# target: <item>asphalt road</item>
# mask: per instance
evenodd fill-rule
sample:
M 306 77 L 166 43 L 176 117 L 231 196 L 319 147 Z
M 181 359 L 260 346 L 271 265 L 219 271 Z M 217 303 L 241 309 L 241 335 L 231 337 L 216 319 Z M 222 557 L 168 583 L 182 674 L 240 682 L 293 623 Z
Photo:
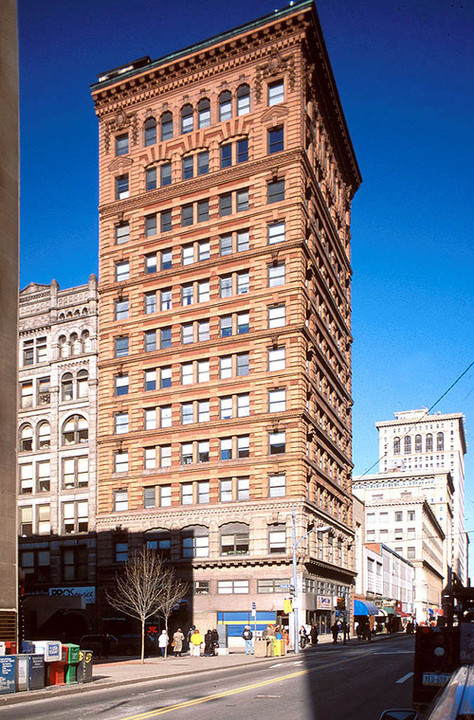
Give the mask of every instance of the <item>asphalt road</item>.
M 377 720 L 382 710 L 392 707 L 410 707 L 411 702 L 414 641 L 410 637 L 330 651 L 320 648 L 270 663 L 220 671 L 215 669 L 206 674 L 149 682 L 30 702 L 0 709 L 0 720 L 123 720 L 151 720 L 166 714 L 178 720 L 254 720 Z

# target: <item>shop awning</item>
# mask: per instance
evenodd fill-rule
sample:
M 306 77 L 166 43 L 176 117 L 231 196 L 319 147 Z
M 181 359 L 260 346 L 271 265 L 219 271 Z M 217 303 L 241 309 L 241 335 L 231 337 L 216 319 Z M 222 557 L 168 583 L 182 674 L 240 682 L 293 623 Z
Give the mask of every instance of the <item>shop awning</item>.
M 354 616 L 360 616 L 377 615 L 382 614 L 377 606 L 373 603 L 369 601 L 365 601 L 354 599 Z
M 384 606 L 383 609 L 387 615 L 396 615 L 395 608 L 391 606 Z

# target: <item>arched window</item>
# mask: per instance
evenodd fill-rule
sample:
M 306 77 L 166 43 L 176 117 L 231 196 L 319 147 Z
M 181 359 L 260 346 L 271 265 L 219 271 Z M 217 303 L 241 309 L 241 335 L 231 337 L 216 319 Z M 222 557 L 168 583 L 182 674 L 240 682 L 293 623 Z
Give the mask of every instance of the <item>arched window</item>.
M 72 333 L 70 337 L 71 353 L 71 355 L 79 355 L 81 350 L 79 338 L 77 333 Z
M 82 398 L 87 397 L 88 393 L 88 374 L 87 370 L 82 370 L 78 372 L 76 384 L 77 384 L 77 398 Z
M 81 338 L 82 352 L 86 353 L 91 351 L 91 345 L 90 334 L 88 330 L 84 330 L 81 334 Z
M 38 449 L 45 449 L 50 447 L 51 441 L 51 435 L 50 426 L 48 422 L 42 422 L 38 425 L 37 432 L 37 443 Z
M 182 537 L 182 558 L 194 558 L 209 557 L 209 531 L 207 527 L 197 525 L 186 527 L 181 531 Z
M 437 446 L 437 451 L 444 451 L 444 436 L 443 432 L 439 432 L 438 434 L 437 432 L 437 443 L 436 448 Z
M 61 379 L 61 401 L 69 401 L 73 399 L 73 377 L 71 373 L 65 373 Z
M 404 453 L 407 454 L 411 453 L 411 436 L 406 436 L 404 439 Z
M 230 119 L 232 116 L 232 95 L 230 91 L 227 90 L 222 92 L 219 96 L 219 121 Z
M 250 89 L 248 85 L 244 84 L 239 87 L 237 91 L 237 115 L 240 116 L 246 114 L 250 112 Z
M 88 425 L 86 419 L 79 415 L 74 415 L 66 420 L 63 426 L 62 435 L 62 444 L 65 445 L 84 443 L 88 442 Z
M 210 102 L 208 98 L 204 98 L 199 101 L 198 106 L 198 128 L 204 128 L 210 126 Z
M 171 112 L 167 111 L 162 114 L 161 119 L 161 139 L 162 141 L 173 138 L 173 117 Z
M 191 104 L 187 104 L 182 107 L 181 112 L 181 129 L 182 133 L 188 133 L 193 131 L 194 127 L 193 108 Z
M 433 437 L 431 433 L 428 433 L 426 436 L 426 452 L 432 452 L 433 450 Z
M 156 120 L 152 117 L 148 117 L 144 124 L 144 144 L 146 147 L 155 144 L 157 139 L 156 126 Z
M 415 437 L 415 452 L 417 453 L 421 453 L 422 451 L 422 439 L 420 434 L 417 434 Z
M 32 425 L 27 424 L 20 427 L 20 435 L 19 452 L 27 452 L 32 451 L 33 447 L 33 434 Z
M 400 439 L 399 437 L 395 437 L 393 443 L 393 451 L 395 455 L 401 454 L 400 453 Z
M 242 523 L 227 523 L 220 528 L 220 555 L 247 555 L 249 552 L 249 525 Z
M 62 358 L 67 357 L 68 352 L 67 341 L 65 336 L 60 336 L 58 340 L 59 348 L 59 356 Z

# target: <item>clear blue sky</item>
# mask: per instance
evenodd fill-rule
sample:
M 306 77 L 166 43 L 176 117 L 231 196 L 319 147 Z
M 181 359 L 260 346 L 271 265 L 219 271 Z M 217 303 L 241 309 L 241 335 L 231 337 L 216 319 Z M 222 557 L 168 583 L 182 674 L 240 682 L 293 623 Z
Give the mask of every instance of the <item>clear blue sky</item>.
M 356 473 L 363 473 L 378 457 L 378 437 L 373 423 L 391 418 L 393 411 L 431 406 L 474 358 L 473 302 L 474 298 L 473 195 L 473 57 L 474 5 L 471 0 L 319 0 L 317 6 L 341 99 L 364 181 L 353 204 L 353 332 L 354 460 Z M 32 281 L 48 283 L 55 277 L 62 288 L 86 282 L 89 274 L 97 271 L 97 127 L 89 86 L 101 72 L 148 54 L 152 60 L 282 7 L 276 0 L 203 0 L 199 2 L 151 0 L 19 0 L 21 103 L 21 288 Z M 474 373 L 472 369 L 436 408 L 442 412 L 465 412 L 467 437 L 471 444 L 466 463 L 466 528 L 474 531 Z

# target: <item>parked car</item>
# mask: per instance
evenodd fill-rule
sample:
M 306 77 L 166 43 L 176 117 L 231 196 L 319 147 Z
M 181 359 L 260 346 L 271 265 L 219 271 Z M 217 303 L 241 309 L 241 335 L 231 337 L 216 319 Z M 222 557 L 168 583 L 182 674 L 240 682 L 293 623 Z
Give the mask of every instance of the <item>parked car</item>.
M 87 635 L 83 635 L 80 639 L 80 645 L 81 649 L 90 650 L 95 654 L 93 655 L 99 658 L 106 657 L 110 654 L 117 654 L 117 650 L 119 643 L 118 639 L 114 635 L 108 634 L 89 634 Z

